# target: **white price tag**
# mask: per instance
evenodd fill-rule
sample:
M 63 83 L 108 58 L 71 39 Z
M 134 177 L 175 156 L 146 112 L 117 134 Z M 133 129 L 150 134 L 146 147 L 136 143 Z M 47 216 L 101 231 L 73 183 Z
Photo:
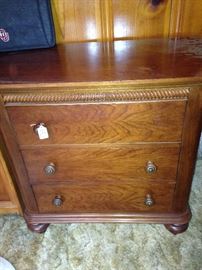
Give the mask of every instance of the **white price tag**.
M 49 137 L 48 130 L 45 126 L 41 125 L 40 125 L 37 130 L 39 138 L 39 139 L 43 140 L 41 139 L 48 139 Z

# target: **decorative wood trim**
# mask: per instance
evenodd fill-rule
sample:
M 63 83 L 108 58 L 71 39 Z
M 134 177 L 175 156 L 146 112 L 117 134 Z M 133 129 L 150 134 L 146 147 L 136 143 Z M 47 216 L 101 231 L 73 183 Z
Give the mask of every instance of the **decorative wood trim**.
M 178 88 L 178 89 L 202 86 L 202 78 L 199 73 L 197 76 L 193 77 L 168 78 L 154 79 L 146 79 L 130 80 L 116 81 L 118 80 L 110 81 L 106 81 L 72 82 L 65 81 L 55 82 L 37 82 L 33 83 L 29 82 L 6 82 L 0 81 L 0 93 L 12 93 L 17 92 L 23 90 L 25 94 L 25 92 L 29 92 L 34 90 L 34 89 L 38 91 L 43 90 L 49 90 L 55 89 L 57 93 L 61 89 L 65 89 L 77 91 L 78 90 L 100 90 L 107 89 L 116 91 L 123 90 L 131 90 L 135 91 L 143 89 L 146 90 L 156 89 L 160 89 L 169 88 Z
M 89 91 L 81 90 L 78 92 L 67 93 L 65 90 L 52 92 L 51 91 L 45 92 L 44 89 L 42 91 L 38 90 L 37 92 L 33 90 L 29 93 L 22 92 L 18 91 L 18 93 L 8 93 L 2 95 L 4 104 L 13 103 L 82 103 L 113 102 L 129 102 L 138 101 L 161 100 L 188 99 L 190 88 L 162 88 L 160 89 L 147 89 L 133 90 L 128 90 L 110 91 L 94 91 L 94 93 Z
M 135 213 L 122 213 L 115 214 L 111 213 L 107 214 L 89 213 L 82 213 L 52 214 L 41 214 L 29 213 L 26 209 L 24 215 L 25 219 L 28 224 L 45 224 L 54 223 L 56 224 L 71 223 L 90 222 L 95 223 L 104 222 L 135 223 L 139 223 L 174 224 L 185 224 L 189 222 L 191 218 L 191 212 L 189 206 L 184 212 L 176 213 L 153 213 L 149 212 Z

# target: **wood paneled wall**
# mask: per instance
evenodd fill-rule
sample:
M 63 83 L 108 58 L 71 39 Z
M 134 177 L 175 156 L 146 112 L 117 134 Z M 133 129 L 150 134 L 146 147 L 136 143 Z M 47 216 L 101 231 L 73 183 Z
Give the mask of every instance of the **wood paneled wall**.
M 202 36 L 202 4 L 201 0 L 146 0 L 52 0 L 52 4 L 56 29 L 58 43 L 64 42 L 87 41 L 99 41 L 123 39 L 178 36 Z M 151 3 L 157 3 L 157 5 Z
M 200 0 L 172 0 L 172 4 L 170 30 L 170 35 L 175 36 L 195 37 L 202 36 L 202 1 Z

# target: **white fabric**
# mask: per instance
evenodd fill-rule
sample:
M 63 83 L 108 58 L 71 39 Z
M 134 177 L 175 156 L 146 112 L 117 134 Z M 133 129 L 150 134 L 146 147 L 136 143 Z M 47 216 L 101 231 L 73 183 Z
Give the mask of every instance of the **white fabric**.
M 0 258 L 0 270 L 15 270 L 15 268 L 5 259 L 1 257 Z

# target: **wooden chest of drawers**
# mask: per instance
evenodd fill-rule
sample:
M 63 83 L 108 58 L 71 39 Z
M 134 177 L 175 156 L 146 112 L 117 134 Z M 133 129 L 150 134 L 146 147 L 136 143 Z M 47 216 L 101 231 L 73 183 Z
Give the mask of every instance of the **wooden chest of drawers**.
M 182 40 L 176 41 L 155 40 L 151 41 L 127 41 L 108 43 L 69 44 L 52 49 L 6 55 L 1 55 L 2 67 L 0 71 L 1 115 L 1 147 L 21 197 L 25 218 L 30 229 L 39 232 L 45 231 L 49 223 L 78 222 L 132 222 L 163 223 L 173 233 L 183 232 L 187 228 L 191 215 L 188 202 L 198 142 L 201 129 L 201 97 L 202 81 L 201 60 L 202 54 L 199 40 Z

